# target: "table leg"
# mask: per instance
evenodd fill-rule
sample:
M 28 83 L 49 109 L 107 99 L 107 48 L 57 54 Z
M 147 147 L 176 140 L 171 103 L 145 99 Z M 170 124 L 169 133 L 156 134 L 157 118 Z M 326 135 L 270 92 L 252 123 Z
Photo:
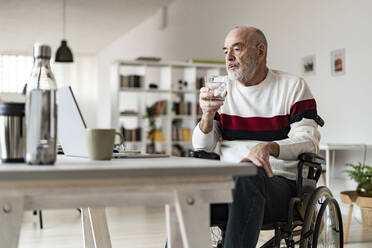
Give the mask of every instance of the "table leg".
M 83 208 L 85 209 L 81 209 L 81 219 L 83 232 L 83 236 L 84 248 L 95 248 L 95 245 L 93 239 L 92 229 L 90 220 L 90 216 L 88 208 Z
M 326 180 L 325 184 L 328 188 L 330 185 L 330 162 L 331 164 L 330 157 L 330 151 L 327 147 L 326 152 Z
M 334 177 L 335 165 L 335 156 L 336 150 L 333 150 L 332 152 L 331 165 L 330 178 L 333 178 Z
M 18 247 L 19 237 L 21 228 L 23 213 L 23 197 L 2 197 L 0 200 L 0 247 L 13 248 Z
M 346 226 L 344 238 L 344 243 L 347 243 L 348 239 L 349 232 L 350 228 L 350 225 L 352 217 L 353 207 L 355 205 L 351 204 L 350 204 L 349 208 L 347 221 Z
M 204 248 L 211 247 L 210 224 L 210 203 L 204 201 L 202 196 L 200 192 L 194 191 L 176 191 L 175 196 L 175 204 L 178 221 L 180 228 L 183 244 L 184 248 L 189 248 L 202 247 Z
M 167 236 L 167 247 L 170 248 L 182 248 L 182 241 L 179 224 L 177 219 L 177 215 L 175 206 L 173 205 L 167 205 L 165 206 L 166 216 Z
M 104 208 L 88 208 L 86 209 L 82 209 L 82 224 L 83 228 L 84 246 L 86 248 L 111 248 L 111 243 L 110 236 L 108 228 L 106 216 Z

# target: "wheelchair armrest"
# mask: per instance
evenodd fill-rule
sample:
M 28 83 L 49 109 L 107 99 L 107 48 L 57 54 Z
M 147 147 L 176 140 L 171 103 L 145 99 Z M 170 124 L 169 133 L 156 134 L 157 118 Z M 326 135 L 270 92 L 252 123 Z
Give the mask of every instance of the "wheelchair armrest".
M 216 153 L 212 152 L 207 152 L 203 150 L 199 150 L 195 151 L 190 151 L 188 156 L 198 158 L 205 159 L 220 160 L 220 156 Z
M 326 160 L 322 157 L 317 154 L 313 153 L 303 153 L 299 155 L 298 159 L 301 161 L 310 163 L 321 164 L 325 164 L 326 162 Z
M 321 164 L 325 164 L 326 163 L 325 159 L 318 155 L 313 153 L 303 153 L 298 156 L 299 162 L 297 168 L 296 180 L 297 188 L 297 195 L 302 198 L 302 194 L 308 191 L 308 187 L 310 189 L 315 187 L 318 180 L 322 172 L 322 168 Z M 306 178 L 303 175 L 303 170 L 304 166 L 305 166 L 309 167 Z

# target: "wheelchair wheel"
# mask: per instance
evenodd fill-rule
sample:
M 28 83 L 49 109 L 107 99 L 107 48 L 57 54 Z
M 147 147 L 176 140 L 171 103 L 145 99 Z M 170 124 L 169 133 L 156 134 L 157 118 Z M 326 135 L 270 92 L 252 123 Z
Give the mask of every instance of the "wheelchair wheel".
M 343 230 L 341 212 L 339 206 L 337 202 L 334 198 L 328 198 L 323 203 L 318 214 L 315 226 L 313 237 L 313 247 L 337 247 L 335 248 L 343 247 Z
M 315 189 L 315 190 L 311 195 L 309 200 L 307 203 L 303 226 L 302 225 L 301 235 L 300 248 L 312 248 L 317 246 L 313 246 L 314 236 L 314 232 L 318 215 L 319 215 L 321 208 L 327 199 L 333 199 L 332 193 L 330 191 L 327 187 L 322 186 Z M 340 231 L 338 239 L 342 241 L 338 243 L 338 246 L 328 246 L 331 247 L 343 247 L 342 236 L 343 236 L 342 229 L 342 220 L 340 215 L 337 214 L 330 217 L 337 219 L 338 220 L 332 220 L 332 223 L 337 223 L 338 227 L 340 227 L 339 231 Z M 334 206 L 334 203 L 331 204 L 327 203 L 323 209 L 326 209 L 326 206 Z M 318 231 L 323 231 L 324 224 L 320 226 Z M 337 209 L 333 212 L 337 213 Z M 333 211 L 335 209 L 332 207 Z

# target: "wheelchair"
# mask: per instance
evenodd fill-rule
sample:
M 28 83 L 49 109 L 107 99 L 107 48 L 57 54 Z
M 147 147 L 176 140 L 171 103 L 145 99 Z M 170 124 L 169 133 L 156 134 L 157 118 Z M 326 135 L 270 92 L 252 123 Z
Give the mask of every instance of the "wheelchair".
M 296 247 L 305 248 L 330 247 L 343 248 L 343 228 L 341 212 L 338 203 L 333 197 L 331 192 L 327 187 L 323 186 L 317 187 L 316 185 L 322 172 L 322 164 L 325 164 L 325 159 L 316 154 L 310 153 L 304 153 L 299 156 L 299 161 L 296 174 L 296 182 L 297 192 L 296 196 L 290 199 L 287 219 L 279 222 L 271 223 L 264 223 L 261 230 L 275 230 L 275 235 L 260 248 L 267 248 L 271 247 L 276 248 L 284 247 L 291 248 Z M 190 151 L 190 157 L 210 159 L 220 159 L 218 154 L 202 151 Z M 224 226 L 218 226 L 221 230 L 220 239 L 216 244 L 216 248 L 223 248 Z

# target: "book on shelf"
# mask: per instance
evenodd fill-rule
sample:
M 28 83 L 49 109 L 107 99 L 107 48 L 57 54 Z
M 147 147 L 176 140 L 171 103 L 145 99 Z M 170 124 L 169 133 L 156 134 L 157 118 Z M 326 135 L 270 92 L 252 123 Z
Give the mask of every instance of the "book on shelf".
M 166 115 L 167 113 L 167 101 L 165 100 L 160 100 L 156 102 L 152 105 L 154 108 L 155 114 L 158 115 Z
M 172 128 L 172 141 L 176 141 L 189 142 L 191 141 L 191 130 L 189 128 L 185 128 L 174 126 Z
M 130 142 L 141 141 L 141 128 L 129 129 L 125 129 L 123 125 L 120 129 L 120 133 L 124 136 L 124 140 L 127 142 Z
M 198 77 L 196 80 L 196 89 L 199 90 L 203 87 L 205 86 L 205 78 L 203 77 Z
M 190 101 L 185 102 L 179 101 L 181 102 L 173 102 L 173 108 L 172 108 L 176 115 L 191 115 L 192 113 L 192 102 Z
M 134 75 L 134 74 L 132 75 L 120 75 L 120 88 L 141 88 L 141 85 L 143 81 L 143 76 L 139 75 Z

